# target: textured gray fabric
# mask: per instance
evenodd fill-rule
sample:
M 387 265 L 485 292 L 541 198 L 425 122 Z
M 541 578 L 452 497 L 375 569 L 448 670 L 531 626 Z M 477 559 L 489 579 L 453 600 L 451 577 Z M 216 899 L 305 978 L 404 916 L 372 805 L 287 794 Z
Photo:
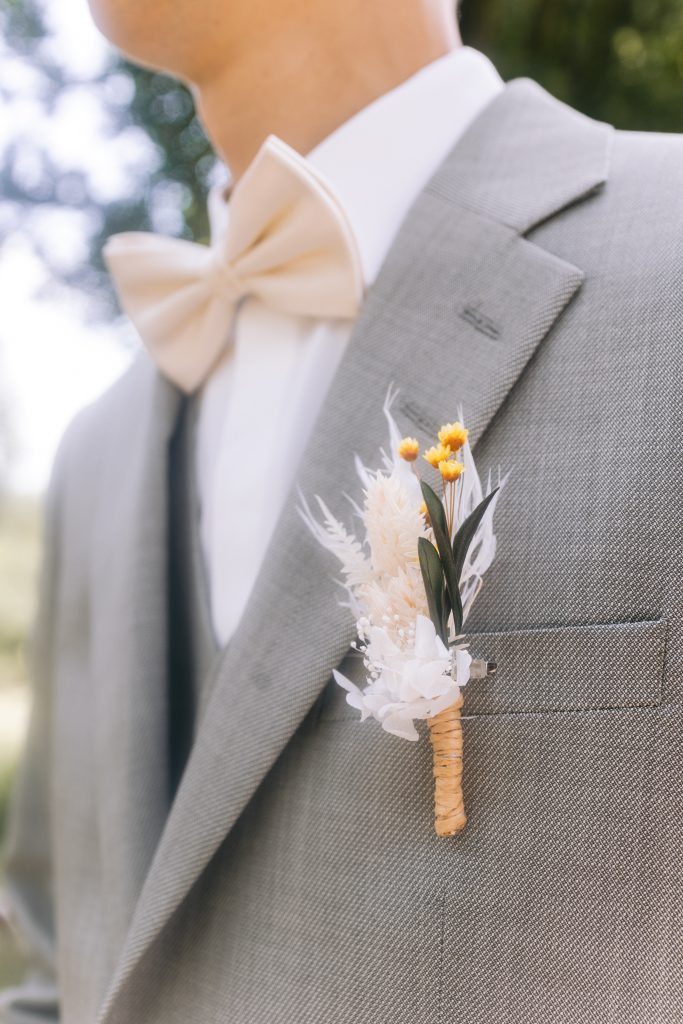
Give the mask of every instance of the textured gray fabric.
M 47 682 L 53 713 L 40 701 L 35 719 L 47 740 L 32 749 L 16 812 L 11 862 L 14 895 L 28 928 L 49 938 L 43 864 L 28 872 L 32 848 L 42 848 L 41 778 L 50 778 L 58 987 L 65 1024 L 219 1024 L 424 1022 L 478 1024 L 645 1024 L 683 1020 L 682 908 L 683 810 L 681 417 L 683 139 L 615 133 L 559 106 L 529 81 L 509 85 L 460 142 L 410 213 L 367 301 L 303 462 L 298 485 L 344 512 L 341 492 L 357 490 L 351 453 L 373 460 L 385 434 L 381 405 L 390 380 L 401 388 L 400 419 L 422 438 L 463 403 L 481 467 L 513 471 L 497 513 L 498 555 L 471 622 L 473 644 L 500 660 L 499 677 L 468 688 L 465 707 L 467 829 L 452 841 L 433 836 L 429 744 L 408 744 L 356 720 L 329 676 L 334 665 L 358 674 L 358 660 L 346 654 L 354 630 L 329 579 L 336 569 L 300 523 L 293 490 L 239 631 L 209 674 L 210 697 L 176 798 L 168 815 L 159 783 L 164 706 L 164 473 L 179 398 L 143 361 L 71 429 L 57 465 L 52 533 L 58 564 L 45 605 Z M 6 1021 L 47 1019 L 6 1010 Z

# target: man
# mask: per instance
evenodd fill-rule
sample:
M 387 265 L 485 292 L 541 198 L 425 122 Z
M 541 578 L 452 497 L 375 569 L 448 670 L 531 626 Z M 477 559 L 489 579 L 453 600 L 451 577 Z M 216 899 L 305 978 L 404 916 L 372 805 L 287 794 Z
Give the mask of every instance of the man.
M 327 0 L 92 1 L 99 26 L 129 56 L 191 82 L 206 128 L 234 174 L 232 194 L 215 196 L 211 250 L 135 236 L 112 241 L 108 259 L 123 302 L 150 352 L 100 401 L 79 416 L 61 446 L 51 491 L 46 568 L 36 654 L 36 705 L 17 801 L 8 871 L 15 918 L 33 952 L 34 978 L 5 998 L 3 1021 L 81 1024 L 460 1021 L 630 1024 L 679 1020 L 683 1012 L 683 722 L 681 317 L 683 144 L 679 138 L 619 133 L 569 110 L 528 80 L 503 84 L 484 57 L 462 47 L 446 0 L 341 4 Z M 498 554 L 469 626 L 472 649 L 499 663 L 495 679 L 468 685 L 465 700 L 467 829 L 455 839 L 433 835 L 428 743 L 406 743 L 358 720 L 330 676 L 336 666 L 359 681 L 362 670 L 348 653 L 355 630 L 330 581 L 335 569 L 300 521 L 300 496 L 355 494 L 353 454 L 371 462 L 384 438 L 382 403 L 390 382 L 400 390 L 395 412 L 406 429 L 424 439 L 462 404 L 480 465 L 513 471 L 497 513 Z

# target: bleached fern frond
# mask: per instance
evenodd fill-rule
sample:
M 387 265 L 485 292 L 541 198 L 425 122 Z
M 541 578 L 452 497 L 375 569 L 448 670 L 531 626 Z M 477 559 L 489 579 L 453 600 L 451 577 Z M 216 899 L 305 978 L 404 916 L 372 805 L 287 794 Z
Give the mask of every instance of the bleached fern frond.
M 332 513 L 324 501 L 317 495 L 316 500 L 322 514 L 322 522 L 315 517 L 305 497 L 301 496 L 301 506 L 299 510 L 303 520 L 320 544 L 334 555 L 340 563 L 348 588 L 355 588 L 369 581 L 372 574 L 370 562 L 363 549 L 361 544 Z

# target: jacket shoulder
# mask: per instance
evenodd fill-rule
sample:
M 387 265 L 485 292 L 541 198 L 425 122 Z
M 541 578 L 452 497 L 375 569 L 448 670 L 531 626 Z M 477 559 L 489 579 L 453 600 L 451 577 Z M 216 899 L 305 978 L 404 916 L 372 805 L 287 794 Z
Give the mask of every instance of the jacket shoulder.
M 622 278 L 626 294 L 626 283 L 649 280 L 668 303 L 678 292 L 683 256 L 680 242 L 683 229 L 683 135 L 611 129 L 603 183 L 535 230 L 533 238 L 595 278 Z
M 77 413 L 64 432 L 54 460 L 50 486 L 51 503 L 59 503 L 60 496 L 69 504 L 76 500 L 82 505 L 95 493 L 103 476 L 120 474 L 122 485 L 126 474 L 126 463 L 142 442 L 149 424 L 158 377 L 156 370 L 146 354 L 142 353 L 115 383 L 108 388 L 100 397 Z
M 626 189 L 625 197 L 633 197 L 634 189 L 640 194 L 640 199 L 636 199 L 632 213 L 649 211 L 653 206 L 667 211 L 673 223 L 680 223 L 683 206 L 680 199 L 683 182 L 683 135 L 615 130 L 608 183 L 617 189 L 622 183 Z

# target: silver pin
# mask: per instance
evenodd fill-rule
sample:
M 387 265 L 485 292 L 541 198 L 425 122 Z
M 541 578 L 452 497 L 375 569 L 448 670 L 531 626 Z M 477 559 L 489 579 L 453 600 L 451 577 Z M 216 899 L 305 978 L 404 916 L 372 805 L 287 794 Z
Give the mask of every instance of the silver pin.
M 470 679 L 483 679 L 495 675 L 497 668 L 497 664 L 483 659 L 474 659 L 470 665 Z

